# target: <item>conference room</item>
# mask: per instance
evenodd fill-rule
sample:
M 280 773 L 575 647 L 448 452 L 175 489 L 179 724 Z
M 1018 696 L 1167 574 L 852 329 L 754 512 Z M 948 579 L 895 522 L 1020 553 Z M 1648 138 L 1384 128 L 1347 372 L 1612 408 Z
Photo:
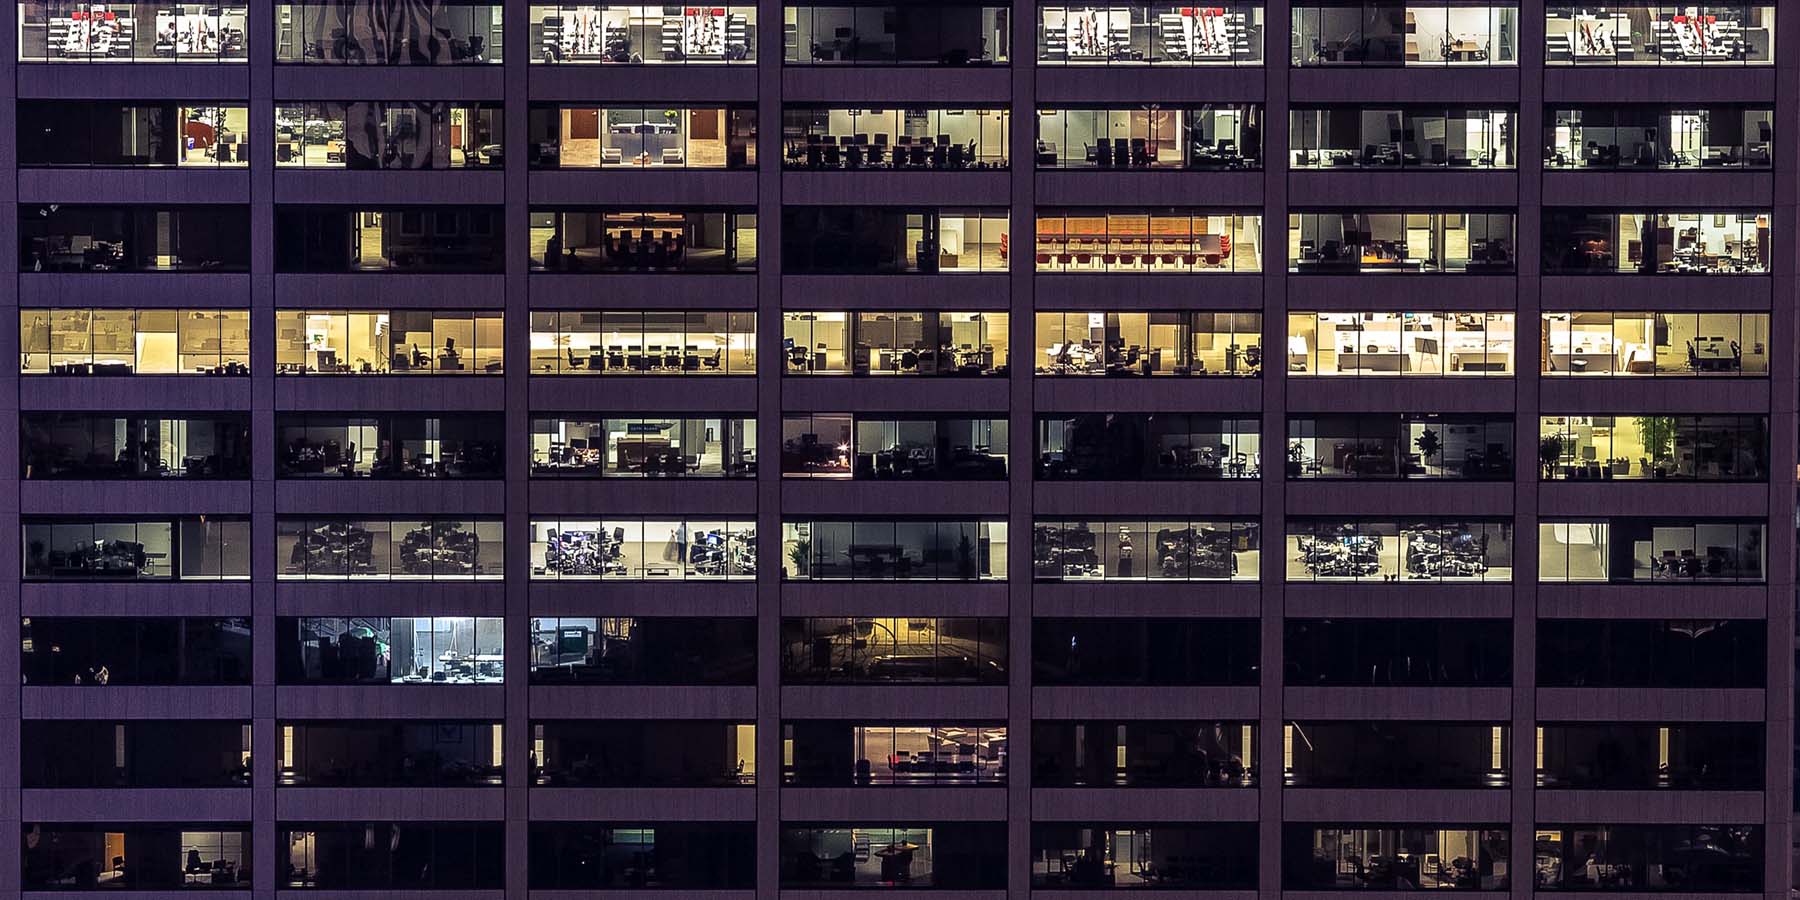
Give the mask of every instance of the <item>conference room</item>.
M 1040 108 L 1037 113 L 1036 164 L 1038 168 L 1125 170 L 1140 169 L 1254 169 L 1262 167 L 1262 106 L 1259 102 L 1166 107 L 1154 104 L 1136 108 Z
M 1036 268 L 1038 272 L 1183 274 L 1192 273 L 1260 273 L 1262 269 L 1262 215 L 1253 213 L 1204 211 L 1179 208 L 1132 209 L 1126 210 L 1045 208 L 1037 212 Z
M 1539 522 L 1539 580 L 1543 582 L 1596 582 L 1763 581 L 1766 570 L 1765 524 L 1761 521 L 1724 519 L 1710 520 L 1616 517 L 1604 519 Z
M 850 108 L 821 105 L 789 105 L 783 107 L 784 168 L 815 171 L 871 169 L 894 169 L 914 171 L 950 171 L 1006 169 L 1009 155 L 1010 113 L 1006 108 Z
M 674 274 L 755 272 L 757 259 L 756 216 L 754 209 L 662 209 L 640 210 L 604 209 L 533 209 L 530 213 L 529 249 L 532 272 L 543 273 L 651 272 Z
M 752 311 L 617 310 L 604 312 L 587 310 L 535 310 L 531 312 L 530 363 L 533 375 L 755 375 L 756 313 Z
M 1512 274 L 1515 270 L 1514 215 L 1511 211 L 1309 211 L 1288 214 L 1289 272 L 1308 274 L 1408 274 L 1429 273 Z
M 1768 313 L 1717 313 L 1625 311 L 1562 311 L 1542 313 L 1540 374 L 1554 376 L 1767 376 L 1769 372 L 1770 318 Z
M 535 169 L 635 168 L 640 169 L 750 169 L 756 166 L 756 108 L 752 105 L 665 107 L 600 106 L 568 103 L 532 103 L 528 116 L 529 167 Z
M 1349 376 L 1396 377 L 1479 376 L 1510 377 L 1513 373 L 1515 322 L 1514 313 L 1410 311 L 1402 312 L 1290 312 L 1288 318 L 1288 371 L 1291 376 Z

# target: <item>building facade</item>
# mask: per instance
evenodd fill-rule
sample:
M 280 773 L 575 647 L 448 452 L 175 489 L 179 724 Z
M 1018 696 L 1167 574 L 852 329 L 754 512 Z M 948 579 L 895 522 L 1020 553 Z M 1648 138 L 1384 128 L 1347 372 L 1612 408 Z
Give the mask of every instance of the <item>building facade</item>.
M 1061 6 L 972 2 L 636 6 L 315 0 L 236 5 L 23 2 L 0 9 L 0 163 L 14 331 L 0 460 L 17 539 L 0 545 L 1 662 L 22 674 L 0 705 L 0 814 L 21 836 L 0 853 L 0 892 L 183 891 L 488 898 L 679 890 L 724 898 L 884 888 L 986 898 L 1144 888 L 1298 899 L 1336 890 L 1788 894 L 1793 865 L 1796 309 L 1800 14 L 1782 4 L 1578 6 L 1544 2 Z

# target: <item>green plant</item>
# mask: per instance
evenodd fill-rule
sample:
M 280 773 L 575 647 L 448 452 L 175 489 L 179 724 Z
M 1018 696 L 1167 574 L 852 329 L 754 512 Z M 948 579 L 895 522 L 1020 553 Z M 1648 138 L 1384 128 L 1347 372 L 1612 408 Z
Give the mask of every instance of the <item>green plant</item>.
M 794 542 L 788 549 L 788 557 L 793 566 L 793 573 L 795 577 L 805 577 L 809 574 L 808 564 L 810 559 L 811 543 L 810 539 L 801 539 Z
M 1673 417 L 1654 416 L 1638 416 L 1634 420 L 1647 456 L 1655 466 L 1672 462 L 1675 431 L 1675 422 Z
M 1543 469 L 1545 477 L 1553 477 L 1556 466 L 1563 455 L 1564 441 L 1560 435 L 1551 435 L 1541 439 L 1538 451 L 1540 464 Z

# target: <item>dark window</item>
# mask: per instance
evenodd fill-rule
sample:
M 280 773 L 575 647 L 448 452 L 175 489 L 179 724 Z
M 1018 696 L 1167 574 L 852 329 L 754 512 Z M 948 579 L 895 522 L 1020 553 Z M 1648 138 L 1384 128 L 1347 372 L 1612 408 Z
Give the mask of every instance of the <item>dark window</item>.
M 176 890 L 202 888 L 248 891 L 253 863 L 250 826 L 243 823 L 197 823 L 63 824 L 26 822 L 23 827 L 22 880 L 26 891 L 141 890 Z
M 1348 890 L 1365 889 L 1385 891 L 1433 890 L 1505 891 L 1509 886 L 1509 833 L 1504 827 L 1471 825 L 1377 826 L 1287 824 L 1283 826 L 1282 869 L 1285 890 Z
M 250 415 L 229 413 L 182 417 L 151 417 L 138 414 L 105 415 L 39 412 L 21 414 L 21 477 L 27 479 L 110 479 L 203 478 L 248 479 L 251 471 Z
M 1294 169 L 1346 170 L 1359 169 L 1509 169 L 1517 167 L 1516 109 L 1381 105 L 1341 107 L 1295 107 L 1290 110 L 1290 166 Z
M 63 98 L 55 100 L 20 100 L 17 108 L 19 167 L 121 167 L 172 166 L 209 168 L 226 165 L 248 166 L 249 158 L 239 154 L 247 146 L 249 109 L 244 105 L 86 101 Z
M 1038 618 L 1032 622 L 1033 683 L 1039 685 L 1256 685 L 1259 675 L 1260 624 L 1254 619 L 1158 619 Z
M 1298 721 L 1286 723 L 1283 742 L 1292 758 L 1284 779 L 1288 785 L 1300 787 L 1383 788 L 1501 788 L 1509 784 L 1510 749 L 1506 724 L 1390 721 Z
M 222 720 L 144 720 L 110 721 L 66 719 L 38 719 L 21 721 L 20 746 L 23 786 L 29 788 L 210 788 L 247 786 L 251 783 L 250 752 L 250 722 Z
M 53 618 L 40 616 L 23 619 L 21 627 L 23 641 L 22 664 L 24 682 L 29 685 L 159 685 L 248 684 L 251 676 L 251 627 L 249 618 Z
M 1679 825 L 1537 825 L 1534 887 L 1539 890 L 1702 893 L 1707 892 L 1761 892 L 1764 867 L 1763 828 L 1757 825 Z
M 1317 685 L 1346 686 L 1508 686 L 1512 679 L 1512 622 L 1502 619 L 1383 619 L 1288 619 L 1285 624 L 1286 683 L 1291 686 Z
M 276 884 L 283 889 L 327 889 L 338 890 L 501 889 L 504 884 L 504 827 L 499 823 L 407 822 L 399 823 L 280 823 L 277 831 Z
M 631 618 L 533 617 L 531 627 L 531 682 L 538 683 L 749 685 L 756 681 L 756 624 L 753 619 L 729 617 L 699 618 Z
M 1752 620 L 1643 620 L 1545 619 L 1538 621 L 1537 650 L 1537 684 L 1550 687 L 1677 688 L 1762 688 L 1765 684 L 1765 622 Z
M 398 271 L 425 273 L 500 273 L 505 242 L 494 222 L 500 214 L 498 208 L 465 206 L 436 210 L 437 214 L 427 218 L 425 210 L 413 208 L 364 209 L 285 206 L 275 209 L 276 272 L 289 273 L 336 273 Z
M 790 65 L 937 65 L 952 66 L 1005 64 L 1009 57 L 1009 7 L 948 2 L 896 4 L 789 5 L 786 9 L 792 23 L 787 36 L 785 62 Z
M 651 889 L 710 890 L 747 890 L 755 888 L 756 837 L 754 823 L 658 823 L 639 826 L 619 826 L 597 823 L 532 823 L 529 834 L 529 887 L 533 890 Z
M 246 272 L 250 262 L 250 217 L 247 205 L 195 205 L 166 207 L 51 204 L 19 207 L 20 268 L 25 272 Z
M 1540 787 L 1587 789 L 1703 789 L 1762 790 L 1764 783 L 1764 726 L 1760 723 L 1717 723 L 1660 724 L 1642 723 L 1544 723 L 1539 726 L 1542 763 L 1537 773 Z
M 347 415 L 286 413 L 277 415 L 277 473 L 279 477 L 467 478 L 471 479 L 498 478 L 503 476 L 504 416 L 500 414 L 389 414 Z
M 782 672 L 784 683 L 886 683 L 1007 684 L 1009 623 L 1003 618 L 897 618 L 783 618 L 782 623 Z
M 1048 787 L 1248 787 L 1257 784 L 1256 725 L 1250 722 L 1130 721 L 1039 721 L 1032 723 L 1032 785 Z
M 1007 474 L 1009 422 L 1004 418 L 889 418 L 881 415 L 819 414 L 783 416 L 781 467 L 783 478 L 854 478 L 860 480 L 903 479 L 952 480 L 1004 480 Z
M 782 888 L 888 888 L 994 890 L 1006 888 L 1007 854 L 1006 823 L 965 823 L 863 827 L 836 825 L 782 825 L 780 840 L 780 884 Z
M 543 787 L 713 787 L 755 784 L 755 724 L 697 720 L 594 720 L 566 719 L 533 722 L 533 785 Z
M 503 620 L 498 617 L 441 616 L 433 617 L 283 617 L 277 619 L 276 647 L 279 684 L 500 684 L 504 678 Z
M 1257 886 L 1258 835 L 1256 823 L 1105 825 L 1035 823 L 1032 827 L 1032 886 L 1045 889 L 1116 889 L 1255 890 Z
M 501 726 L 495 723 L 452 721 L 291 721 L 279 722 L 277 783 L 284 786 L 455 787 L 497 786 L 503 783 L 503 769 L 499 766 Z
M 977 209 L 900 208 L 859 206 L 789 206 L 782 210 L 782 255 L 784 272 L 791 274 L 837 274 L 1006 272 L 1008 211 L 1003 208 Z
M 1287 476 L 1296 478 L 1512 480 L 1513 476 L 1513 419 L 1509 416 L 1356 413 L 1289 416 L 1288 424 Z
M 1036 479 L 1042 480 L 1166 480 L 1254 479 L 1260 476 L 1261 447 L 1260 420 L 1254 416 L 1240 417 L 1177 413 L 1087 413 L 1037 417 Z

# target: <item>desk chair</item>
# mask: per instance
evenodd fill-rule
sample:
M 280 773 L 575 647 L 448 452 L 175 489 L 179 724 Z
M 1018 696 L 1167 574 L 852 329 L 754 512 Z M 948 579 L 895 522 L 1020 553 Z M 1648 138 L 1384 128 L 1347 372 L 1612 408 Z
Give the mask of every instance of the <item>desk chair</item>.
M 567 359 L 569 368 L 574 369 L 582 368 L 586 365 L 587 360 L 576 356 L 575 352 L 572 346 L 567 348 Z
M 621 369 L 627 367 L 627 358 L 622 346 L 614 345 L 608 347 L 606 353 L 606 367 L 610 369 Z

